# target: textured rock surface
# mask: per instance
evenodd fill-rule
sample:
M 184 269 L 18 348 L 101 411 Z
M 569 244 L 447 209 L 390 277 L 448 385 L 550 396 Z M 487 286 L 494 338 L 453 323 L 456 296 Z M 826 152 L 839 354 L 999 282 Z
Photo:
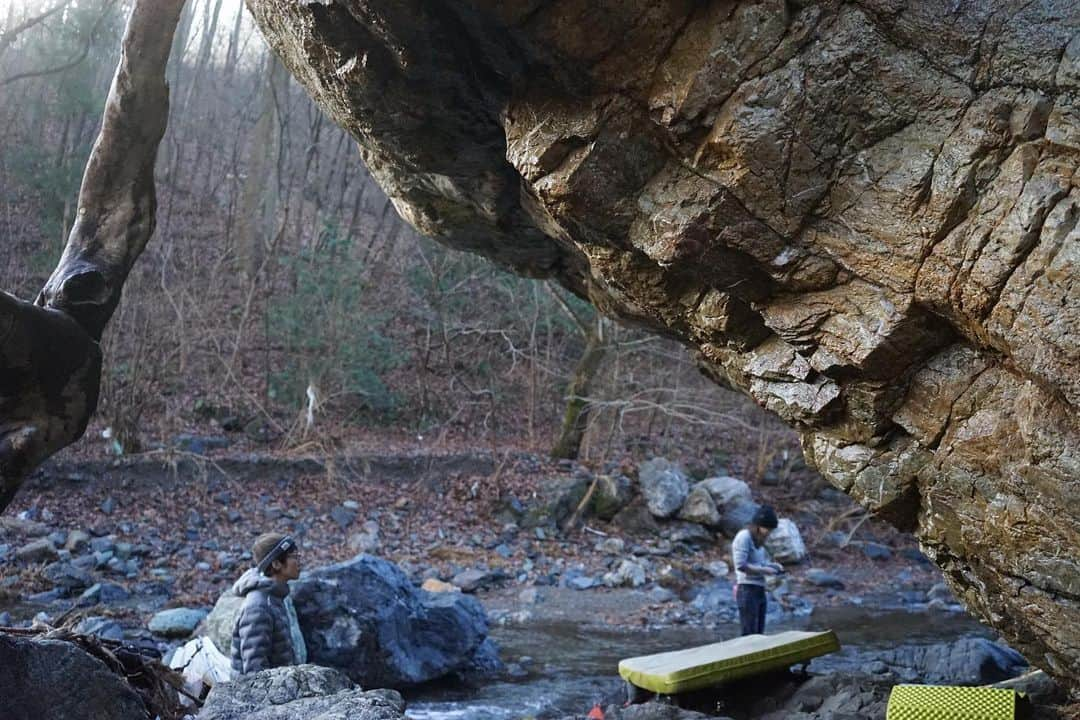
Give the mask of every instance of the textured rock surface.
M 74 720 L 78 718 L 93 718 L 97 720 L 132 720 L 147 717 L 146 708 L 133 689 L 119 676 L 108 669 L 104 663 L 71 643 L 55 640 L 35 640 L 0 634 L 0 696 L 3 704 L 2 717 L 11 720 Z
M 741 389 L 800 429 L 807 455 L 832 482 L 902 528 L 914 530 L 961 597 L 1037 665 L 1080 689 L 1080 430 L 1080 284 L 1076 283 L 1080 189 L 1074 186 L 1080 138 L 1080 6 L 1073 0 L 783 2 L 540 0 L 247 0 L 260 27 L 293 73 L 331 116 L 359 140 L 365 160 L 400 212 L 421 231 L 530 275 L 554 277 L 605 311 L 686 340 L 716 381 Z
M 357 687 L 341 671 L 310 665 L 300 665 L 267 670 L 214 686 L 198 716 L 198 720 L 345 720 L 402 720 L 405 704 L 399 694 L 391 690 L 377 690 L 366 692 Z
M 485 643 L 488 628 L 485 610 L 475 598 L 459 593 L 430 593 L 416 588 L 401 569 L 388 561 L 362 554 L 349 561 L 316 569 L 292 584 L 292 595 L 311 663 L 338 668 L 365 687 L 405 687 L 422 683 L 456 672 L 470 672 L 489 663 L 492 647 Z

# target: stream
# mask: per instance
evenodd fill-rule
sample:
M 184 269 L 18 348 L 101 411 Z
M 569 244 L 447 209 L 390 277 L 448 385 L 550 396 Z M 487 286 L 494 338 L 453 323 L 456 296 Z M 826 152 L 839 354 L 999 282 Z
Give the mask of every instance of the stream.
M 607 703 L 622 695 L 623 684 L 616 671 L 619 659 L 683 648 L 736 637 L 739 628 L 734 625 L 705 629 L 695 625 L 636 630 L 619 629 L 561 621 L 546 621 L 517 626 L 492 628 L 491 635 L 500 646 L 502 658 L 508 663 L 518 662 L 528 656 L 528 677 L 516 682 L 499 681 L 474 689 L 443 686 L 428 687 L 407 695 L 407 716 L 413 720 L 509 720 L 519 718 L 553 718 L 575 715 L 581 717 L 597 702 Z M 933 612 L 876 611 L 864 608 L 847 607 L 818 609 L 810 617 L 772 625 L 769 631 L 834 629 L 841 641 L 841 651 L 812 661 L 810 672 L 846 672 L 862 667 L 873 652 L 905 645 L 941 643 L 969 636 L 992 637 L 992 633 L 965 613 Z

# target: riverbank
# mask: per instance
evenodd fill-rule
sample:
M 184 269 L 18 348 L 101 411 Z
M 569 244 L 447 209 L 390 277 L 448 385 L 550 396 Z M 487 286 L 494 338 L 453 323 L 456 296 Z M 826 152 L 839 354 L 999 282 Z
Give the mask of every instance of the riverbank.
M 480 688 L 425 688 L 411 700 L 410 716 L 418 720 L 506 720 L 531 707 L 539 717 L 571 714 L 622 692 L 614 669 L 622 657 L 715 641 L 736 635 L 727 538 L 685 521 L 610 523 L 587 515 L 567 529 L 524 522 L 529 508 L 546 503 L 551 489 L 596 478 L 595 470 L 525 454 L 368 454 L 330 458 L 204 457 L 140 458 L 110 463 L 53 464 L 32 480 L 0 522 L 0 626 L 87 618 L 90 628 L 167 652 L 184 639 L 151 632 L 148 621 L 163 608 L 206 610 L 248 565 L 248 547 L 258 532 L 287 531 L 300 538 L 304 568 L 328 565 L 367 552 L 396 562 L 415 583 L 475 594 L 485 607 L 508 671 Z M 771 588 L 769 629 L 831 627 L 839 632 L 845 650 L 811 665 L 813 672 L 849 676 L 868 673 L 876 684 L 916 679 L 935 663 L 953 665 L 966 657 L 974 667 L 993 655 L 992 634 L 965 614 L 909 537 L 864 516 L 844 494 L 804 482 L 754 488 L 757 497 L 796 521 L 811 554 Z M 640 570 L 640 578 L 620 571 L 628 562 Z M 927 654 L 919 649 L 933 646 L 959 648 Z
M 516 523 L 506 510 L 542 501 L 545 490 L 577 477 L 592 478 L 592 470 L 523 453 L 495 456 L 481 451 L 439 455 L 405 454 L 282 459 L 257 456 L 209 457 L 190 455 L 48 466 L 30 481 L 0 522 L 0 595 L 9 606 L 16 599 L 23 614 L 36 604 L 53 613 L 79 598 L 82 579 L 118 587 L 136 601 L 104 601 L 100 611 L 132 622 L 165 606 L 209 606 L 248 565 L 250 543 L 262 531 L 279 530 L 299 537 L 306 566 L 328 565 L 367 551 L 398 563 L 418 582 L 433 578 L 462 585 L 465 591 L 494 591 L 511 597 L 528 588 L 579 588 L 584 592 L 604 585 L 604 577 L 627 559 L 642 569 L 648 602 L 638 611 L 609 614 L 605 621 L 628 626 L 722 620 L 707 603 L 689 604 L 704 586 L 727 584 L 728 540 L 689 523 L 621 525 L 587 517 L 569 531 Z M 792 613 L 833 605 L 892 607 L 948 606 L 952 601 L 939 573 L 919 552 L 910 538 L 862 514 L 844 494 L 822 487 L 811 497 L 794 496 L 783 486 L 754 489 L 797 523 L 810 551 L 809 560 L 793 568 L 774 593 L 777 607 Z M 43 570 L 57 563 L 76 563 L 78 573 Z

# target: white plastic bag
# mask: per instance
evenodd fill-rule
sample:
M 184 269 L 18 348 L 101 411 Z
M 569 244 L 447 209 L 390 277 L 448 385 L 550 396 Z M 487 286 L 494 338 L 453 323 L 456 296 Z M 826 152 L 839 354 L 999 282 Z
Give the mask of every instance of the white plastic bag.
M 203 698 L 211 687 L 220 682 L 228 682 L 232 675 L 230 659 L 221 653 L 209 637 L 199 637 L 191 640 L 176 650 L 168 662 L 169 667 L 181 673 L 185 681 L 185 690 L 194 697 Z M 194 705 L 189 698 L 181 695 L 181 702 L 186 706 Z

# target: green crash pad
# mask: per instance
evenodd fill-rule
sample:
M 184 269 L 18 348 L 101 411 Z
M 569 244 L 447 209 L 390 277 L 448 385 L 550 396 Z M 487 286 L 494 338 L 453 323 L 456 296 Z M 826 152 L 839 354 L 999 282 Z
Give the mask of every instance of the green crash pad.
M 771 635 L 750 635 L 718 643 L 676 651 L 626 659 L 619 662 L 619 672 L 623 679 L 636 686 L 654 692 L 667 695 L 690 691 L 771 670 L 781 669 L 839 649 L 839 643 L 833 630 L 821 632 L 789 631 Z
M 977 687 L 968 687 L 909 685 L 894 686 L 891 691 L 886 714 L 887 720 L 1012 720 L 1016 715 L 1018 694 L 1012 690 Z

